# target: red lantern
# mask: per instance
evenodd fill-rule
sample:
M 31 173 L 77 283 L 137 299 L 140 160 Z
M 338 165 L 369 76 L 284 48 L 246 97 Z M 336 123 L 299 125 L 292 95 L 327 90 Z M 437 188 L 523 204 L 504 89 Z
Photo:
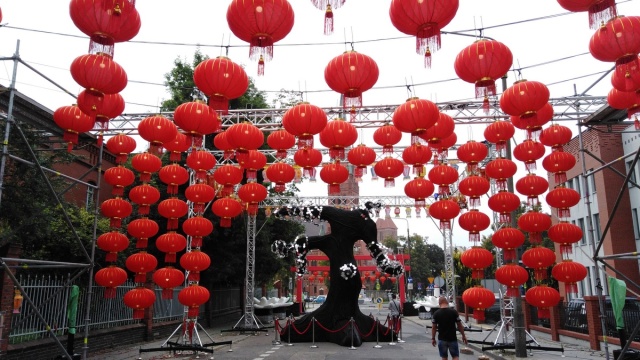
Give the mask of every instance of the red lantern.
M 356 147 L 351 149 L 347 154 L 347 158 L 349 162 L 356 167 L 354 174 L 355 179 L 361 179 L 364 173 L 366 173 L 366 168 L 374 162 L 376 158 L 376 154 L 374 150 L 364 144 L 361 144 Z
M 327 85 L 333 90 L 343 95 L 343 108 L 350 108 L 351 116 L 351 121 L 355 121 L 355 114 L 356 108 L 362 107 L 362 94 L 373 87 L 378 80 L 379 72 L 378 66 L 373 59 L 366 55 L 358 53 L 354 51 L 347 51 L 342 54 L 332 59 L 325 69 L 324 75 Z
M 234 154 L 234 149 L 232 145 L 228 141 L 226 132 L 222 132 L 215 135 L 214 140 L 214 147 L 222 151 L 223 151 L 223 157 L 228 160 L 233 158 Z
M 505 227 L 498 230 L 491 236 L 491 240 L 494 245 L 495 246 L 503 250 L 503 261 L 508 262 L 514 260 L 516 254 L 515 249 L 523 245 L 525 241 L 525 237 L 523 233 L 518 229 L 509 227 Z
M 488 308 L 494 305 L 496 300 L 493 292 L 487 289 L 480 286 L 475 286 L 464 291 L 462 297 L 464 304 L 473 309 L 473 318 L 479 321 L 484 321 L 485 318 L 484 309 Z
M 570 208 L 578 204 L 581 198 L 579 193 L 573 189 L 563 187 L 559 187 L 550 191 L 546 196 L 546 201 L 549 206 L 556 208 L 558 218 L 563 218 L 570 217 Z
M 548 88 L 542 83 L 535 81 L 521 80 L 516 82 L 503 93 L 500 98 L 500 106 L 503 112 L 509 115 L 518 116 L 522 119 L 534 118 L 537 117 L 537 111 L 541 109 L 548 102 L 550 94 Z
M 155 301 L 156 297 L 154 291 L 150 289 L 143 287 L 136 287 L 136 288 L 129 290 L 124 296 L 123 300 L 126 306 L 133 309 L 133 319 L 143 319 L 144 315 L 144 310 L 152 306 Z
M 564 260 L 564 261 L 555 265 L 552 270 L 552 276 L 557 280 L 561 282 L 565 283 L 565 289 L 567 293 L 578 294 L 577 282 L 579 282 L 585 279 L 587 275 L 587 270 L 585 266 L 579 263 L 575 262 L 571 260 Z
M 129 195 L 130 200 L 138 205 L 138 215 L 148 215 L 149 213 L 150 205 L 155 204 L 160 198 L 160 192 L 154 187 L 148 184 L 144 184 L 135 187 L 130 190 Z
M 104 130 L 108 129 L 108 123 L 111 119 L 121 115 L 125 108 L 124 98 L 119 93 L 111 94 L 102 94 L 88 90 L 84 90 L 79 94 L 77 99 L 78 107 L 86 114 L 96 121 L 96 127 Z M 101 136 L 98 142 L 101 143 Z
M 311 175 L 315 177 L 315 167 L 319 166 L 322 161 L 322 154 L 318 150 L 311 148 L 304 148 L 296 151 L 294 155 L 294 161 L 296 164 L 304 169 L 304 175 L 307 176 Z
M 203 213 L 205 205 L 213 200 L 215 196 L 215 192 L 214 188 L 204 183 L 190 185 L 185 191 L 185 196 L 187 200 L 193 203 L 193 211 L 198 214 Z
M 601 22 L 605 22 L 617 16 L 617 10 L 615 0 L 557 0 L 560 6 L 569 11 L 574 12 L 583 12 L 587 11 L 589 16 L 589 28 L 596 28 Z
M 158 249 L 159 250 L 165 253 L 165 263 L 176 263 L 176 253 L 181 251 L 185 249 L 187 244 L 187 239 L 182 235 L 172 231 L 166 233 L 161 235 L 156 239 L 155 244 Z
M 459 175 L 457 170 L 451 166 L 446 164 L 434 166 L 429 172 L 428 175 L 429 180 L 435 185 L 439 185 L 438 193 L 441 195 L 450 195 L 450 185 L 454 183 L 458 180 Z
M 173 162 L 179 162 L 182 158 L 182 153 L 190 149 L 192 145 L 192 139 L 181 132 L 177 132 L 175 138 L 171 141 L 163 143 L 163 146 L 170 154 L 169 160 Z
M 190 152 L 187 157 L 186 162 L 187 166 L 196 172 L 196 179 L 205 180 L 207 172 L 211 171 L 216 164 L 216 160 L 214 156 L 208 151 L 204 150 L 198 150 Z
M 275 163 L 267 167 L 266 174 L 269 179 L 276 184 L 274 190 L 277 192 L 283 192 L 285 189 L 285 185 L 293 180 L 295 176 L 295 172 L 294 168 L 290 165 L 286 163 Z
M 390 279 L 392 284 L 395 284 L 397 280 L 398 279 L 394 276 L 393 275 Z
M 547 278 L 548 267 L 552 266 L 556 260 L 556 254 L 552 250 L 545 247 L 538 246 L 529 249 L 525 251 L 522 255 L 522 261 L 525 266 L 534 270 L 535 280 L 543 280 Z
M 189 271 L 188 278 L 189 281 L 196 281 L 196 282 L 200 280 L 200 272 L 205 270 L 210 267 L 211 261 L 209 255 L 197 249 L 196 249 L 182 255 L 180 259 L 180 265 L 187 271 Z
M 212 222 L 208 219 L 201 216 L 195 216 L 191 217 L 184 222 L 182 226 L 183 232 L 187 235 L 192 237 L 191 244 L 192 248 L 200 248 L 202 245 L 203 237 L 208 236 L 212 232 L 214 228 Z
M 98 237 L 96 243 L 97 247 L 107 253 L 104 261 L 113 262 L 117 261 L 117 253 L 125 250 L 129 245 L 129 240 L 127 236 L 117 231 L 112 231 L 103 234 Z
M 550 308 L 556 306 L 560 300 L 560 296 L 557 290 L 546 285 L 539 285 L 531 288 L 527 291 L 525 295 L 525 299 L 529 304 L 538 308 L 538 318 L 544 319 L 550 317 Z
M 548 155 L 544 158 L 542 164 L 544 169 L 548 172 L 554 173 L 554 179 L 556 184 L 560 184 L 566 182 L 567 180 L 566 172 L 570 170 L 575 166 L 576 162 L 575 156 L 567 152 L 555 151 Z
M 548 181 L 544 178 L 533 174 L 529 174 L 524 177 L 519 179 L 516 183 L 516 191 L 523 195 L 527 195 L 527 203 L 531 206 L 535 206 L 539 204 L 538 196 L 541 195 L 547 191 L 549 186 Z
M 270 1 L 260 0 L 249 1 L 233 0 L 229 6 L 227 12 L 227 21 L 230 29 L 236 37 L 250 44 L 249 55 L 252 60 L 259 59 L 258 75 L 264 75 L 264 62 L 272 60 L 273 54 L 273 46 L 277 41 L 281 40 L 291 31 L 294 21 L 294 13 L 292 8 L 287 0 L 274 0 Z
M 272 132 L 267 138 L 267 143 L 272 149 L 277 150 L 276 155 L 276 159 L 282 159 L 286 158 L 287 154 L 287 150 L 291 148 L 295 145 L 296 141 L 294 136 L 287 131 L 283 129 Z
M 425 171 L 423 166 L 428 163 L 431 159 L 432 153 L 429 147 L 423 145 L 418 142 L 415 142 L 410 146 L 405 149 L 402 154 L 402 159 L 408 164 L 413 166 L 413 173 L 418 176 L 424 176 Z
M 187 315 L 190 318 L 197 318 L 199 314 L 199 307 L 207 302 L 210 298 L 210 294 L 207 288 L 200 286 L 196 284 L 191 284 L 191 285 L 181 290 L 178 295 L 179 302 L 183 305 L 189 308 Z
M 231 218 L 238 216 L 242 211 L 242 206 L 238 200 L 231 198 L 222 198 L 215 201 L 212 206 L 212 210 L 214 214 L 220 218 L 220 227 L 231 227 Z
M 491 196 L 488 201 L 488 207 L 493 211 L 500 214 L 499 219 L 500 223 L 511 223 L 511 213 L 516 210 L 517 210 L 520 205 L 520 198 L 513 193 L 503 190 Z
M 428 210 L 430 216 L 436 219 L 440 220 L 440 229 L 450 229 L 451 225 L 450 226 L 451 219 L 455 218 L 459 214 L 460 210 L 459 205 L 455 201 L 446 199 L 442 199 L 435 202 L 430 206 Z
M 175 139 L 177 132 L 176 126 L 172 121 L 165 117 L 160 115 L 154 115 L 156 116 L 151 116 L 144 119 L 138 124 L 139 135 L 150 143 L 150 152 L 160 155 L 163 143 L 171 141 Z
M 462 229 L 469 232 L 469 241 L 474 241 L 472 242 L 480 241 L 480 232 L 486 230 L 490 224 L 490 220 L 489 216 L 483 213 L 476 209 L 475 209 L 461 215 L 458 221 L 459 224 Z
M 330 195 L 335 195 L 340 193 L 340 184 L 341 184 L 348 180 L 349 174 L 348 170 L 339 162 L 330 164 L 324 165 L 320 171 L 320 177 L 325 183 L 329 184 L 328 193 Z
M 450 147 L 454 146 L 457 142 L 457 135 L 453 132 L 445 137 L 441 139 L 434 141 L 429 141 L 428 143 L 433 152 L 439 156 L 434 158 L 434 164 L 437 165 L 440 159 L 446 159 L 448 156 L 448 151 Z
M 632 67 L 638 68 L 638 55 L 640 52 L 640 16 L 619 16 L 609 21 L 598 28 L 590 40 L 589 46 L 589 50 L 595 59 L 605 62 L 615 62 L 617 72 L 624 74 Z
M 159 214 L 167 219 L 167 230 L 173 230 L 178 228 L 178 218 L 182 217 L 186 215 L 188 211 L 188 206 L 186 202 L 177 198 L 170 198 L 164 200 L 159 203 L 157 209 Z
M 226 164 L 221 166 L 216 169 L 213 175 L 215 181 L 219 184 L 223 186 L 223 189 L 220 196 L 227 196 L 233 193 L 233 187 L 238 184 L 242 181 L 243 174 L 242 170 L 238 167 L 230 164 Z
M 497 269 L 495 273 L 495 277 L 498 282 L 508 287 L 506 295 L 511 297 L 515 297 L 520 295 L 519 288 L 529 280 L 529 275 L 528 271 L 524 268 L 518 265 L 514 264 L 505 264 Z
M 393 146 L 400 142 L 402 135 L 401 131 L 399 130 L 393 125 L 387 123 L 375 130 L 373 137 L 375 143 L 383 147 L 383 154 L 389 154 L 393 153 Z
M 84 133 L 93 129 L 94 123 L 93 119 L 84 113 L 76 106 L 62 106 L 55 111 L 53 115 L 53 119 L 58 126 L 64 130 L 63 140 L 68 143 L 67 151 L 70 153 L 74 145 L 78 143 L 78 137 L 79 133 Z
M 257 213 L 259 203 L 265 200 L 268 194 L 266 188 L 261 184 L 254 182 L 250 182 L 245 184 L 238 189 L 238 196 L 247 206 L 247 212 L 251 215 L 256 215 Z
M 121 220 L 131 215 L 133 209 L 131 204 L 125 200 L 120 198 L 112 198 L 104 201 L 101 205 L 101 213 L 106 217 L 110 218 L 110 228 L 121 228 Z
M 105 287 L 103 298 L 116 298 L 116 288 L 121 285 L 126 281 L 128 276 L 126 271 L 114 265 L 109 266 L 101 269 L 96 272 L 95 277 L 96 284 Z
M 126 86 L 128 81 L 126 73 L 122 67 L 110 58 L 106 56 L 88 54 L 77 57 L 72 63 L 70 69 L 73 79 L 81 86 L 86 89 L 103 94 L 111 94 L 120 93 Z
M 148 239 L 156 235 L 159 231 L 159 227 L 156 221 L 146 218 L 142 218 L 131 221 L 127 227 L 127 232 L 133 237 L 138 239 L 136 246 L 136 248 L 146 248 L 147 246 Z
M 472 209 L 481 206 L 480 197 L 488 192 L 490 188 L 490 182 L 484 177 L 476 175 L 472 175 L 467 177 L 460 181 L 458 185 L 458 189 L 461 194 L 469 197 L 469 205 Z
M 528 139 L 517 145 L 514 149 L 513 152 L 514 157 L 518 160 L 525 163 L 526 170 L 533 173 L 537 168 L 536 161 L 543 157 L 545 152 L 545 148 L 543 144 L 539 142 Z
M 464 81 L 475 84 L 475 97 L 478 98 L 484 97 L 483 107 L 487 110 L 489 109 L 489 102 L 488 97 L 496 94 L 495 80 L 504 76 L 509 70 L 513 61 L 513 56 L 509 48 L 501 42 L 494 40 L 480 39 L 463 49 L 456 57 L 454 64 L 454 69 L 457 75 Z
M 294 106 L 286 111 L 282 118 L 282 124 L 286 131 L 298 138 L 298 148 L 300 149 L 304 147 L 313 147 L 313 136 L 320 133 L 325 127 L 327 123 L 327 116 L 323 109 L 314 105 L 312 105 L 306 102 L 302 102 Z
M 217 113 L 207 105 L 201 102 L 188 102 L 180 105 L 174 110 L 174 120 L 175 124 L 188 133 L 194 140 L 194 144 L 198 147 L 202 145 L 202 136 L 211 134 L 215 132 L 219 129 L 221 124 Z
M 384 187 L 395 187 L 395 178 L 399 176 L 403 173 L 404 167 L 401 161 L 397 159 L 390 157 L 386 157 L 380 161 L 375 164 L 374 169 L 376 174 L 381 177 L 385 179 Z
M 142 283 L 146 282 L 146 274 L 154 270 L 157 266 L 157 259 L 152 255 L 142 250 L 141 252 L 131 255 L 127 258 L 125 263 L 128 270 L 136 274 L 134 280 L 137 283 Z
M 418 136 L 428 142 L 430 147 L 438 149 L 447 148 L 450 146 L 443 146 L 439 143 L 442 141 L 453 134 L 454 135 L 455 123 L 452 117 L 446 114 L 441 112 L 439 115 L 438 121 L 431 127 Z M 441 155 L 446 155 L 443 149 L 438 152 Z
M 246 155 L 238 156 L 239 154 L 235 155 L 241 167 L 246 171 L 246 175 L 247 181 L 255 181 L 256 179 L 257 172 L 265 167 L 267 161 L 266 157 L 263 153 L 256 150 L 249 150 Z
M 640 60 L 635 62 L 631 62 L 627 64 L 627 68 L 625 72 L 619 71 L 614 71 L 611 76 L 611 83 L 613 87 L 619 91 L 626 92 L 634 92 L 640 90 L 640 70 L 639 72 Z
M 508 121 L 496 121 L 491 124 L 485 129 L 484 134 L 485 139 L 490 142 L 496 145 L 496 150 L 501 151 L 505 148 L 507 140 L 508 142 L 512 138 L 515 133 L 515 129 L 512 123 Z
M 135 140 L 133 137 L 123 134 L 117 134 L 107 140 L 106 146 L 108 151 L 116 155 L 116 164 L 122 164 L 126 162 L 129 154 L 134 151 L 137 145 Z
M 503 158 L 498 158 L 487 163 L 485 170 L 485 174 L 489 177 L 496 180 L 497 185 L 499 190 L 507 190 L 507 179 L 513 177 L 517 171 L 517 167 L 516 163 L 511 160 Z
M 164 290 L 162 290 L 162 299 L 173 299 L 173 289 L 183 284 L 185 278 L 183 272 L 173 267 L 169 266 L 169 267 L 162 268 L 155 271 L 152 277 L 154 283 Z
M 409 197 L 415 199 L 415 208 L 421 208 L 425 206 L 425 199 L 433 194 L 434 190 L 434 186 L 431 181 L 419 177 L 410 181 L 406 184 L 404 188 L 405 194 Z
M 548 235 L 551 240 L 555 243 L 559 244 L 562 255 L 568 255 L 572 254 L 572 244 L 576 243 L 583 238 L 583 232 L 581 228 L 577 225 L 566 222 L 561 222 L 551 226 L 548 230 Z
M 547 103 L 540 109 L 536 112 L 536 116 L 532 117 L 511 116 L 510 119 L 511 122 L 516 128 L 521 129 L 526 131 L 527 139 L 537 139 L 541 133 L 543 125 L 544 125 L 553 119 L 554 114 L 554 110 L 551 104 Z
M 473 172 L 477 169 L 477 164 L 482 161 L 487 157 L 488 153 L 488 147 L 484 144 L 472 140 L 460 146 L 457 150 L 457 155 L 458 159 L 466 163 L 469 171 Z
M 248 77 L 243 67 L 237 64 L 226 57 L 221 56 L 214 59 L 206 59 L 196 66 L 193 73 L 193 79 L 195 84 L 203 93 L 209 97 L 209 106 L 216 111 L 220 111 L 224 115 L 228 114 L 229 100 L 241 97 L 247 91 L 249 83 Z
M 109 168 L 105 171 L 104 176 L 105 182 L 112 186 L 112 195 L 118 196 L 122 196 L 124 192 L 124 188 L 130 185 L 134 182 L 135 178 L 134 172 L 122 166 L 117 166 Z
M 157 172 L 161 169 L 162 165 L 162 161 L 156 156 L 147 152 L 134 155 L 131 162 L 132 166 L 136 171 L 140 173 L 140 181 L 144 183 L 149 183 L 151 176 L 151 174 Z
M 492 265 L 493 261 L 493 256 L 491 252 L 483 248 L 475 246 L 465 251 L 461 254 L 460 259 L 463 265 L 473 270 L 472 275 L 473 279 L 484 279 L 484 269 Z
M 529 211 L 520 216 L 518 220 L 518 227 L 522 230 L 529 233 L 529 241 L 533 244 L 537 244 L 541 243 L 542 239 L 542 232 L 548 230 L 551 225 L 551 217 L 546 214 L 534 211 Z
M 607 97 L 607 101 L 610 107 L 615 108 L 613 109 L 627 110 L 627 116 L 631 119 L 635 114 L 640 113 L 640 93 L 636 91 L 637 92 L 625 92 L 619 91 L 615 89 L 611 89 Z M 634 121 L 636 130 L 640 129 L 640 122 L 636 116 Z
M 158 175 L 161 181 L 167 185 L 167 194 L 173 195 L 178 193 L 178 186 L 186 183 L 189 179 L 189 174 L 187 170 L 182 166 L 177 164 L 170 164 L 172 165 L 167 165 L 161 168 Z
M 454 17 L 457 11 L 459 5 L 458 0 L 438 0 L 425 2 L 404 0 L 392 0 L 390 8 L 390 17 L 393 25 L 400 31 L 408 35 L 416 36 L 416 52 L 420 55 L 425 56 L 425 67 L 431 67 L 431 53 L 440 49 L 441 42 L 440 37 L 442 28 L 446 26 Z
M 251 150 L 255 150 L 261 147 L 264 142 L 264 135 L 260 129 L 251 123 L 246 122 L 231 125 L 225 132 L 227 134 L 226 138 L 229 143 L 236 151 L 236 156 L 238 156 L 238 152 L 245 153 Z
M 415 97 L 409 99 L 404 103 L 397 107 L 393 114 L 392 121 L 396 128 L 402 132 L 410 133 L 412 136 L 412 143 L 418 142 L 418 136 L 422 134 L 428 129 L 432 127 L 439 119 L 439 109 L 433 102 Z
M 351 124 L 339 118 L 328 122 L 324 129 L 319 134 L 319 139 L 321 144 L 329 149 L 329 155 L 331 159 L 338 159 L 342 160 L 345 156 L 344 149 L 354 144 L 358 137 L 357 129 Z

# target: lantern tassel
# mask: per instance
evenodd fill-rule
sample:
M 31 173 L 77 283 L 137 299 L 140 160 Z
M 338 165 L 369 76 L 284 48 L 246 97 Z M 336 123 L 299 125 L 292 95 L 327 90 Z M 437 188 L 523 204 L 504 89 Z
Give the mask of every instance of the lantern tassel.
M 478 321 L 478 322 L 486 320 L 485 319 L 485 313 L 484 309 L 473 309 L 473 315 L 474 319 Z
M 573 253 L 572 248 L 572 244 L 560 244 L 561 252 L 563 255 L 570 255 Z
M 147 273 L 137 273 L 134 278 L 134 282 L 139 283 L 143 283 L 146 281 L 146 277 Z
M 198 317 L 199 313 L 199 306 L 190 306 L 188 312 L 188 317 L 193 318 L 194 318 Z
M 121 223 L 122 218 L 111 218 L 110 221 L 110 227 L 113 229 L 119 228 L 122 226 Z
M 220 221 L 220 227 L 224 227 L 226 228 L 231 227 L 231 219 L 229 218 L 221 218 Z
M 105 257 L 105 261 L 109 262 L 113 262 L 117 261 L 117 257 L 118 253 L 116 252 L 108 252 Z
M 181 152 L 171 152 L 170 155 L 170 161 L 173 162 L 179 162 L 181 159 Z
M 531 244 L 540 244 L 542 241 L 542 237 L 541 232 L 529 232 L 529 240 Z
M 104 289 L 104 293 L 103 298 L 108 299 L 112 299 L 116 297 L 116 288 L 114 287 L 108 287 Z
M 190 273 L 189 271 L 188 279 L 189 281 L 198 282 L 200 281 L 200 275 L 199 271 L 191 271 Z
M 162 292 L 162 299 L 168 300 L 173 298 L 173 288 L 164 288 Z
M 516 287 L 509 287 L 507 290 L 507 296 L 510 297 L 517 297 L 519 294 L 519 289 Z
M 515 259 L 515 255 L 516 255 L 515 249 L 503 249 L 503 261 L 505 262 L 509 262 Z
M 484 277 L 484 269 L 473 269 L 472 272 L 472 278 L 475 279 L 483 279 Z
M 328 191 L 329 195 L 335 195 L 340 193 L 340 184 L 330 184 L 329 187 Z
M 112 195 L 113 195 L 117 197 L 122 197 L 124 193 L 124 187 L 120 186 L 114 186 L 112 189 Z
M 138 210 L 138 214 L 141 215 L 148 215 L 150 210 L 150 205 L 146 204 L 141 204 L 143 205 L 139 205 Z
M 476 232 L 470 232 L 469 235 L 469 241 L 474 243 L 478 241 L 480 241 L 480 234 Z
M 395 187 L 395 179 L 391 178 L 392 179 L 385 179 L 384 186 L 386 188 L 390 188 Z
M 482 107 L 483 111 L 485 115 L 489 114 L 490 110 L 490 105 L 488 96 L 484 96 Z
M 203 238 L 199 236 L 196 236 L 192 238 L 191 242 L 191 246 L 196 248 L 200 248 L 201 247 L 203 242 Z
M 224 95 L 215 94 L 209 97 L 209 99 L 208 104 L 210 108 L 217 112 L 219 112 L 223 115 L 227 115 L 228 113 L 229 101 Z
M 594 4 L 588 9 L 589 25 L 590 29 L 597 29 L 601 22 L 606 22 L 611 19 L 617 17 L 617 8 L 614 0 L 604 0 Z
M 133 319 L 143 319 L 144 317 L 144 309 L 134 309 L 133 314 Z
M 431 52 L 428 47 L 427 48 L 424 54 L 424 64 L 425 68 L 431 68 L 432 60 Z
M 333 33 L 334 29 L 334 17 L 332 9 L 330 4 L 327 4 L 326 13 L 325 11 L 324 30 L 324 35 L 330 35 Z
M 136 248 L 146 248 L 148 245 L 148 238 L 139 238 L 136 243 Z
M 635 130 L 640 130 L 640 119 L 639 121 L 638 116 L 635 116 L 634 124 L 635 126 Z
M 557 211 L 557 216 L 560 218 L 566 218 L 571 216 L 571 212 L 569 208 L 558 208 Z
M 259 61 L 258 62 L 258 76 L 264 76 L 265 62 L 264 58 L 261 54 Z
M 556 184 L 561 184 L 567 181 L 567 177 L 566 172 L 556 172 L 554 175 L 554 177 Z
M 538 318 L 541 319 L 546 319 L 550 318 L 550 312 L 549 308 L 538 308 Z
M 175 263 L 176 261 L 176 253 L 174 252 L 170 252 L 165 254 L 165 263 Z
M 440 221 L 440 229 L 442 230 L 446 230 L 450 229 L 450 220 L 448 219 L 444 219 Z
M 547 279 L 547 268 L 536 268 L 534 271 L 534 276 L 536 280 L 543 280 Z
M 574 294 L 578 294 L 578 290 L 577 283 L 573 282 L 571 283 L 565 283 L 565 289 L 567 293 Z
M 510 223 L 511 221 L 511 214 L 509 213 L 500 213 L 499 220 L 502 223 Z
M 283 184 L 276 184 L 275 188 L 273 189 L 277 192 L 280 193 L 284 191 L 285 189 L 285 185 Z
M 169 218 L 167 222 L 167 230 L 174 230 L 178 228 L 178 219 L 176 218 Z

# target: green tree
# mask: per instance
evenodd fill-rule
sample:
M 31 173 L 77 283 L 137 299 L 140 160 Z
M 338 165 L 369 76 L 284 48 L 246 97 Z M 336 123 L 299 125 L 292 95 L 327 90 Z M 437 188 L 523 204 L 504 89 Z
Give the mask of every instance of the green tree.
M 198 47 L 195 52 L 191 63 L 188 63 L 187 60 L 179 57 L 174 60 L 174 67 L 169 73 L 165 74 L 165 86 L 170 94 L 170 99 L 164 100 L 161 106 L 161 111 L 173 111 L 178 106 L 183 103 L 192 101 L 199 97 L 199 92 L 195 85 L 193 78 L 194 69 L 201 62 L 208 59 L 208 56 L 203 55 Z

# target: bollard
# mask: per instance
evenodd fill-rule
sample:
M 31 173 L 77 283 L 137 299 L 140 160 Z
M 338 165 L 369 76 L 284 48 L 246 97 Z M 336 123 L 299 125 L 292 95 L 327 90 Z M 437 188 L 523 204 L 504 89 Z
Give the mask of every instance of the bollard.
M 316 320 L 314 316 L 311 321 L 312 321 L 312 346 L 311 344 L 310 348 L 315 348 L 319 347 L 315 344 L 315 324 Z
M 382 348 L 381 344 L 380 346 L 379 343 L 379 322 L 378 318 L 375 319 L 376 333 L 376 346 L 375 344 L 374 348 Z
M 402 340 L 402 320 L 403 316 L 401 313 L 398 318 L 398 321 L 400 325 L 399 328 L 399 333 L 397 342 L 399 343 L 403 343 L 406 341 Z
M 348 349 L 353 350 L 358 349 L 353 345 L 354 337 L 354 321 L 353 317 L 350 318 L 351 328 L 351 347 Z
M 390 327 L 391 337 L 391 341 L 389 344 L 389 345 L 394 346 L 396 345 L 396 342 L 394 342 L 394 331 L 395 333 L 394 324 L 395 322 L 392 316 L 390 319 Z
M 290 340 L 291 334 L 293 327 L 293 321 L 291 321 L 293 316 L 291 315 L 290 314 L 288 337 L 288 342 L 287 346 L 293 346 L 293 345 Z

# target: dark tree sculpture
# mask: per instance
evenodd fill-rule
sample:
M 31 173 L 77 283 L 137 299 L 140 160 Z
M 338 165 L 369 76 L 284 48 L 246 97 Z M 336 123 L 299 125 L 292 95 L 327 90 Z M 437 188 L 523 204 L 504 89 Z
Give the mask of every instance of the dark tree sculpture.
M 369 212 L 375 205 L 367 202 L 367 209 L 345 210 L 329 207 L 281 208 L 275 213 L 277 217 L 287 219 L 292 217 L 308 221 L 326 220 L 330 225 L 331 233 L 323 236 L 299 237 L 290 245 L 281 240 L 275 240 L 272 250 L 282 257 L 295 250 L 297 273 L 301 277 L 306 271 L 306 255 L 310 250 L 319 249 L 328 256 L 330 263 L 330 290 L 324 303 L 315 311 L 300 318 L 293 323 L 294 329 L 287 325 L 281 338 L 297 342 L 312 342 L 311 320 L 315 318 L 315 342 L 331 342 L 344 346 L 360 346 L 363 341 L 376 341 L 376 334 L 382 342 L 391 340 L 391 333 L 386 326 L 378 324 L 378 335 L 375 329 L 376 324 L 375 319 L 362 313 L 358 305 L 358 298 L 362 285 L 361 278 L 353 252 L 355 241 L 363 240 L 380 269 L 387 274 L 397 276 L 403 272 L 403 266 L 397 261 L 390 261 L 381 245 L 377 241 L 377 228 Z

